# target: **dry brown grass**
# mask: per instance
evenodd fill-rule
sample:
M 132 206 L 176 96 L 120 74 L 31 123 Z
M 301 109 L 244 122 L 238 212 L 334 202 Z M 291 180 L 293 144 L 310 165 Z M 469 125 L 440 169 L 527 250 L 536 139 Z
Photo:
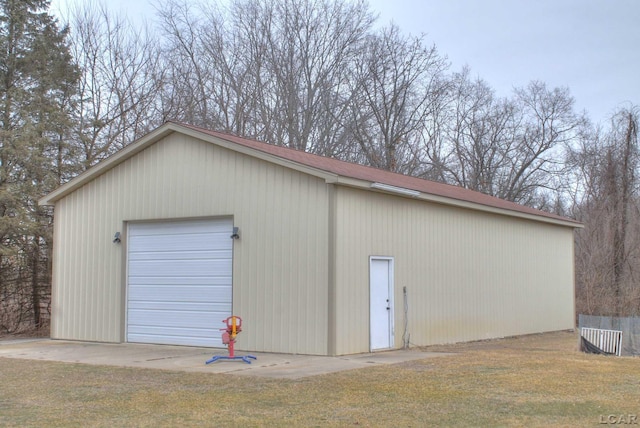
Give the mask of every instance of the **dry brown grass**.
M 450 346 L 429 349 L 459 353 L 453 356 L 429 359 L 388 366 L 377 366 L 292 381 L 211 374 L 203 374 L 41 362 L 0 358 L 0 425 L 13 426 L 360 426 L 598 426 L 601 416 L 629 414 L 640 416 L 640 359 L 586 355 L 576 351 L 576 336 L 570 333 L 550 334 Z

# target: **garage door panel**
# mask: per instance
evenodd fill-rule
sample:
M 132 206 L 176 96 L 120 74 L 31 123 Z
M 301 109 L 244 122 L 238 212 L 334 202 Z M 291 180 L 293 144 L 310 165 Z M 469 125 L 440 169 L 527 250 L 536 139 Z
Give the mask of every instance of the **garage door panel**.
M 130 262 L 153 260 L 187 260 L 191 259 L 195 260 L 200 259 L 204 259 L 209 260 L 213 258 L 216 259 L 223 259 L 228 260 L 232 258 L 232 250 L 230 249 L 204 251 L 206 250 L 190 251 L 185 250 L 181 251 L 176 250 L 174 247 L 172 251 L 141 252 L 131 253 L 129 257 Z
M 227 250 L 232 248 L 232 243 L 230 237 L 231 231 L 224 233 L 207 233 L 183 235 L 184 234 L 173 235 L 130 236 L 130 243 L 135 246 L 135 251 L 162 251 L 159 249 L 172 249 L 177 251 L 188 250 Z
M 213 347 L 222 347 L 221 331 L 208 327 L 200 328 L 189 326 L 185 327 L 167 326 L 131 325 L 129 329 L 128 338 L 130 342 L 136 342 L 149 343 L 150 338 L 156 339 L 160 338 L 168 344 Z
M 127 341 L 134 342 L 215 347 L 221 347 L 221 321 L 232 314 L 232 252 L 233 242 L 230 237 L 233 225 L 231 219 L 205 220 L 130 224 L 128 233 Z
M 200 302 L 196 303 L 191 301 L 181 302 L 145 301 L 138 301 L 130 302 L 129 307 L 130 312 L 137 310 L 164 310 L 168 311 L 172 310 L 177 311 L 183 311 L 190 310 L 204 312 L 226 312 L 231 310 L 231 300 L 227 302 Z
M 156 276 L 139 276 L 137 277 L 129 277 L 129 286 L 133 285 L 137 286 L 141 285 L 156 286 L 169 285 L 192 286 L 217 286 L 230 286 L 232 282 L 232 276 L 220 276 L 216 277 L 206 276 L 186 276 L 179 278 L 164 276 L 160 277 Z
M 136 227 L 132 234 L 135 236 L 156 235 L 164 235 L 199 234 L 203 231 L 210 233 L 227 233 L 230 229 L 231 219 L 212 220 L 204 219 L 202 220 L 174 221 L 141 223 L 134 223 L 130 226 Z M 180 227 L 176 229 L 175 225 L 180 222 Z
M 213 330 L 214 327 L 220 329 L 221 322 L 220 313 L 208 311 L 188 311 L 166 310 L 137 310 L 130 310 L 128 322 L 131 327 L 138 325 L 143 326 L 151 326 L 159 328 L 183 328 L 196 330 L 198 329 Z
M 158 343 L 156 342 L 149 342 L 148 337 L 157 337 L 161 336 L 166 338 L 167 343 L 161 343 L 163 344 L 208 347 L 221 348 L 225 346 L 222 342 L 221 337 L 202 337 L 186 336 L 182 335 L 180 331 L 177 331 L 175 336 L 160 333 L 141 333 L 143 334 L 130 333 L 128 340 L 133 343 Z
M 208 260 L 140 260 L 129 263 L 129 275 L 134 277 L 148 275 L 151 271 L 154 275 L 171 276 L 230 276 L 232 272 L 232 267 L 229 259 L 219 260 L 212 259 Z
M 231 296 L 229 290 L 231 283 L 229 278 L 229 286 L 180 286 L 178 294 L 176 287 L 166 286 L 146 286 L 130 287 L 128 301 L 132 304 L 139 301 L 164 302 L 192 302 L 197 303 L 202 302 L 213 303 L 218 302 L 227 303 L 231 303 Z
M 143 326 L 133 325 L 131 327 L 130 334 L 139 336 L 148 335 L 165 335 L 169 337 L 175 337 L 179 336 L 188 337 L 195 337 L 208 338 L 211 340 L 216 338 L 211 337 L 211 330 L 207 328 L 198 329 L 190 326 L 189 328 L 174 327 L 150 326 L 142 325 Z

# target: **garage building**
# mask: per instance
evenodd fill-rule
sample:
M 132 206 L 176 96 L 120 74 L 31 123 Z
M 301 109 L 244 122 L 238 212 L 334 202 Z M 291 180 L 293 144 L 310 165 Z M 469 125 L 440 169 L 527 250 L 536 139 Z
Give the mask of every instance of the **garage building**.
M 236 346 L 239 350 L 324 355 L 340 355 L 420 345 L 449 343 L 574 328 L 574 229 L 581 225 L 570 219 L 528 208 L 469 190 L 366 167 L 173 122 L 168 122 L 39 200 L 42 205 L 55 205 L 51 332 L 52 338 L 90 341 L 149 343 L 220 347 L 222 320 L 232 314 L 243 317 L 243 331 Z

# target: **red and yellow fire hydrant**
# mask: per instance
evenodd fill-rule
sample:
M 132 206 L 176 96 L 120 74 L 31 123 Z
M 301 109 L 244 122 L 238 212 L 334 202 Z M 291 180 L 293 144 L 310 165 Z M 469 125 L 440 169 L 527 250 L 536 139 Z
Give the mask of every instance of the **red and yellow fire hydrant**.
M 237 334 L 242 331 L 242 319 L 238 316 L 231 316 L 222 321 L 227 327 L 219 330 L 223 331 L 222 338 L 222 343 L 228 345 L 229 355 L 227 356 L 214 356 L 205 363 L 209 364 L 218 360 L 223 359 L 233 360 L 240 359 L 247 363 L 251 364 L 250 359 L 256 359 L 256 357 L 251 355 L 241 356 L 236 356 L 234 352 L 234 345 L 236 340 Z

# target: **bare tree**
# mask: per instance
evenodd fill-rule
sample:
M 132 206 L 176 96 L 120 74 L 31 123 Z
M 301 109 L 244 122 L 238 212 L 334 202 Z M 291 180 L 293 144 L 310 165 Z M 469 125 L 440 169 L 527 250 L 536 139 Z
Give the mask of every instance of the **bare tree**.
M 73 9 L 70 16 L 72 52 L 82 73 L 78 88 L 79 96 L 76 112 L 76 141 L 82 153 L 82 165 L 87 168 L 150 130 L 160 121 L 155 114 L 156 98 L 163 80 L 159 63 L 159 54 L 150 34 L 144 30 L 135 30 L 127 20 L 112 14 L 103 6 L 99 6 L 95 3 L 88 3 Z
M 237 0 L 230 2 L 227 9 L 215 6 L 195 8 L 173 1 L 165 3 L 161 12 L 163 28 L 168 40 L 165 52 L 171 63 L 167 65 L 173 77 L 167 87 L 173 99 L 179 101 L 172 108 L 178 119 L 258 138 L 272 143 L 332 156 L 341 147 L 335 142 L 344 140 L 342 124 L 350 94 L 344 82 L 345 70 L 349 69 L 374 19 L 365 2 L 332 1 L 328 0 L 298 1 Z
M 397 26 L 384 27 L 379 33 L 368 37 L 363 54 L 357 58 L 353 80 L 355 96 L 350 108 L 353 125 L 353 136 L 364 162 L 379 168 L 410 174 L 419 174 L 422 163 L 421 150 L 426 143 L 425 139 L 429 134 L 426 129 L 434 123 L 435 112 L 447 93 L 448 82 L 444 77 L 444 72 L 448 66 L 444 58 L 438 54 L 435 46 L 426 47 L 423 37 L 412 38 L 402 35 Z
M 216 75 L 214 62 L 207 54 L 202 45 L 201 36 L 209 30 L 200 10 L 184 2 L 170 0 L 163 3 L 158 12 L 161 22 L 161 30 L 164 40 L 162 48 L 163 66 L 167 71 L 162 92 L 162 117 L 168 119 L 177 119 L 197 125 L 215 128 L 219 128 L 219 124 L 211 110 L 211 88 L 215 86 Z M 213 22 L 212 27 L 215 32 L 217 22 Z
M 553 197 L 565 173 L 563 161 L 565 148 L 574 142 L 587 122 L 584 116 L 576 114 L 573 109 L 573 100 L 568 90 L 558 88 L 550 90 L 541 82 L 532 82 L 525 88 L 515 90 L 512 98 L 498 100 L 491 89 L 481 80 L 470 82 L 467 71 L 454 76 L 455 88 L 452 99 L 452 111 L 447 128 L 447 143 L 444 147 L 445 153 L 441 155 L 445 181 L 495 196 L 527 205 L 548 209 L 549 193 Z
M 284 120 L 277 121 L 269 136 L 275 141 L 281 141 L 288 146 L 317 153 L 331 153 L 333 144 L 330 140 L 346 111 L 344 107 L 345 98 L 351 96 L 344 84 L 344 75 L 358 54 L 364 38 L 373 23 L 373 17 L 366 2 L 360 0 L 356 2 L 320 0 L 300 2 L 284 0 L 274 3 L 274 19 L 269 37 L 269 67 L 275 85 L 271 103 L 262 105 L 263 110 L 271 111 L 271 116 L 280 113 Z
M 271 17 L 265 14 L 258 4 L 250 3 L 233 3 L 229 12 L 222 12 L 215 5 L 204 12 L 209 30 L 203 33 L 201 39 L 202 47 L 214 74 L 210 88 L 209 97 L 215 109 L 219 128 L 239 135 L 256 137 L 260 135 L 263 128 L 259 114 L 259 101 L 263 96 L 266 84 L 263 80 L 265 57 L 267 53 L 266 35 Z
M 497 195 L 501 193 L 504 186 L 505 169 L 509 167 L 516 141 L 519 112 L 514 102 L 496 98 L 492 89 L 482 80 L 470 81 L 468 68 L 453 76 L 453 89 L 451 98 L 452 112 L 446 124 L 449 143 L 447 152 L 442 157 L 445 161 L 443 165 L 445 181 L 491 195 Z
M 576 199 L 574 215 L 585 223 L 585 228 L 577 234 L 576 241 L 577 301 L 578 311 L 585 313 L 623 316 L 640 314 L 640 291 L 637 283 L 640 272 L 637 267 L 640 262 L 640 218 L 637 173 L 639 164 L 638 141 L 638 110 L 633 108 L 619 110 L 613 115 L 609 130 L 597 130 L 570 154 L 568 161 L 577 173 L 577 193 L 580 197 Z
M 525 88 L 516 90 L 516 102 L 522 113 L 519 132 L 516 136 L 516 142 L 507 175 L 501 190 L 497 196 L 501 198 L 544 208 L 536 199 L 540 198 L 540 191 L 548 190 L 555 191 L 555 180 L 562 172 L 562 158 L 564 148 L 572 143 L 586 122 L 586 118 L 575 113 L 573 109 L 574 101 L 567 88 L 556 88 L 549 90 L 544 83 L 534 81 Z

